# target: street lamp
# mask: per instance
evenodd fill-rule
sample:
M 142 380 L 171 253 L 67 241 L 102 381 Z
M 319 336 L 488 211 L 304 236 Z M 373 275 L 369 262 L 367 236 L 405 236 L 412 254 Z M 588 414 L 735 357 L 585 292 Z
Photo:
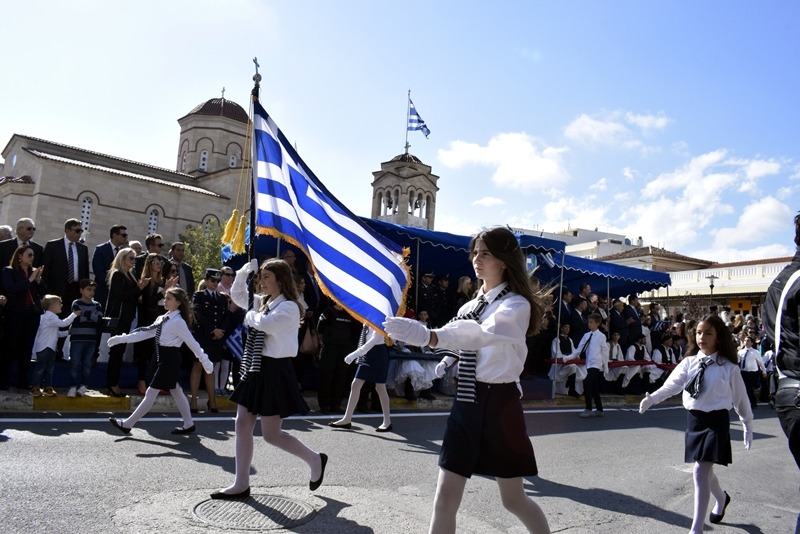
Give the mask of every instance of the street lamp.
M 712 275 L 707 276 L 706 279 L 709 280 L 710 294 L 710 300 L 713 304 L 713 291 L 715 286 L 714 281 L 719 278 L 719 277 L 712 274 Z

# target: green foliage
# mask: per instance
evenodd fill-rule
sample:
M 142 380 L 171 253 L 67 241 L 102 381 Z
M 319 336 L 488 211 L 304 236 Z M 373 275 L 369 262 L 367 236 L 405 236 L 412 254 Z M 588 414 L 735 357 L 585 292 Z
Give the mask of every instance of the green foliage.
M 194 278 L 197 282 L 203 280 L 206 268 L 220 268 L 222 264 L 221 253 L 221 240 L 223 228 L 213 220 L 206 225 L 189 225 L 184 233 L 179 234 L 179 240 L 185 244 L 185 256 L 184 261 L 192 266 Z

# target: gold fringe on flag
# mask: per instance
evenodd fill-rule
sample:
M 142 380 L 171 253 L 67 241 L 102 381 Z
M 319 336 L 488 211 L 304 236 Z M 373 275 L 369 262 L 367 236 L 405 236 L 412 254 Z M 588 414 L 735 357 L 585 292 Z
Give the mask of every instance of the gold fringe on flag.
M 239 210 L 235 208 L 232 213 L 231 217 L 229 219 L 226 223 L 223 234 L 221 238 L 221 241 L 223 245 L 231 243 L 233 241 L 236 230 L 236 223 L 239 218 Z
M 245 239 L 246 217 L 241 215 L 236 234 L 231 245 L 231 251 L 235 254 L 240 254 L 245 252 Z

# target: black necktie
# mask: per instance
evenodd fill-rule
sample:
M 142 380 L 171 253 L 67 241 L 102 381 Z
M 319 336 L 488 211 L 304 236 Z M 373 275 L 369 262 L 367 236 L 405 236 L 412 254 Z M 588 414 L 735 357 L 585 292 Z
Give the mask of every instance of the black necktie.
M 163 326 L 166 321 L 169 320 L 169 316 L 164 316 L 164 319 L 158 324 L 156 328 L 155 339 L 155 348 L 156 362 L 159 363 L 159 351 L 160 339 L 162 332 Z
M 74 272 L 74 265 L 75 267 L 73 250 L 74 244 L 69 242 L 68 249 L 68 276 L 67 280 L 69 284 L 75 281 Z
M 702 391 L 702 387 L 705 369 L 714 361 L 710 358 L 705 356 L 700 362 L 700 366 L 696 373 L 691 378 L 684 389 L 692 398 L 696 399 Z

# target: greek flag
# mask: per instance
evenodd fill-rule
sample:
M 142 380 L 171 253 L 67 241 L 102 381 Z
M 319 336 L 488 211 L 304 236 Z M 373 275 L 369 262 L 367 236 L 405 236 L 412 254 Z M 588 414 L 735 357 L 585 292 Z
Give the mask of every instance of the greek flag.
M 403 304 L 409 281 L 408 268 L 405 263 L 405 256 L 410 252 L 372 231 L 340 203 L 333 196 L 302 160 L 272 119 L 259 103 L 255 101 L 253 122 L 254 178 L 256 221 L 256 231 L 285 239 L 302 250 L 311 263 L 315 277 L 322 291 L 345 308 L 355 318 L 381 332 L 385 317 L 396 315 Z
M 414 105 L 409 97 L 408 125 L 408 131 L 412 131 L 421 130 L 427 139 L 428 135 L 429 137 L 430 132 L 429 128 L 426 126 L 425 121 L 421 118 Z
M 225 345 L 233 356 L 238 360 L 241 360 L 244 350 L 244 346 L 243 335 L 244 327 L 241 323 L 237 327 L 225 341 Z

